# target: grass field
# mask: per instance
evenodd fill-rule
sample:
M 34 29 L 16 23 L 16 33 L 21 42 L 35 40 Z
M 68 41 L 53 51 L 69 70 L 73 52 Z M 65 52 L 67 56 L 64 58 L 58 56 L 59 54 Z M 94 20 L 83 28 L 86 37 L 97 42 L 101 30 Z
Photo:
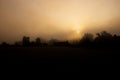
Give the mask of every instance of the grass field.
M 111 64 L 112 62 L 112 54 L 116 52 L 114 51 L 118 52 L 116 50 L 106 49 L 102 49 L 86 48 L 79 48 L 63 47 L 9 47 L 7 48 L 0 48 L 0 54 L 5 57 L 6 60 L 3 59 L 3 62 L 10 63 L 15 63 L 19 64 L 28 63 L 39 63 L 37 64 L 42 63 L 66 63 L 64 62 L 71 63 L 79 63 L 96 64 Z
M 43 67 L 40 69 L 45 69 L 50 68 L 55 69 L 59 72 L 67 70 L 67 71 L 71 71 L 71 69 L 77 71 L 78 71 L 79 67 L 83 65 L 83 64 L 92 65 L 110 65 L 108 64 L 112 65 L 113 63 L 113 58 L 112 58 L 114 53 L 119 53 L 117 49 L 116 50 L 112 49 L 102 49 L 86 48 L 81 48 L 65 47 L 8 47 L 4 48 L 0 48 L 0 52 L 1 58 L 0 58 L 1 63 L 6 64 L 26 64 L 39 65 Z

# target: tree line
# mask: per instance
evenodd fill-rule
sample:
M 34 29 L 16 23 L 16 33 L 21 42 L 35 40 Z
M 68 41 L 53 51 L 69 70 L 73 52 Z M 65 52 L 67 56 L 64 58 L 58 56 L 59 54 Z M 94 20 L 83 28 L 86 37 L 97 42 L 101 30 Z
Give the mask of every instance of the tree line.
M 108 31 L 103 31 L 101 32 L 96 34 L 96 35 L 94 38 L 93 34 L 89 33 L 85 33 L 83 37 L 78 41 L 72 43 L 72 44 L 68 41 L 60 41 L 56 39 L 51 39 L 50 41 L 46 42 L 47 41 L 42 41 L 41 38 L 36 38 L 36 40 L 34 41 L 30 41 L 30 37 L 24 36 L 20 42 L 15 42 L 15 43 L 11 45 L 6 42 L 4 42 L 1 44 L 0 45 L 2 47 L 11 47 L 9 46 L 18 47 L 36 47 L 51 46 L 56 46 L 54 47 L 58 46 L 62 46 L 65 47 L 63 46 L 72 47 L 104 47 L 102 48 L 107 47 L 113 47 L 111 48 L 115 47 L 113 48 L 117 47 L 118 48 L 120 44 L 120 36 L 115 34 L 111 35 L 113 34 L 106 32 Z

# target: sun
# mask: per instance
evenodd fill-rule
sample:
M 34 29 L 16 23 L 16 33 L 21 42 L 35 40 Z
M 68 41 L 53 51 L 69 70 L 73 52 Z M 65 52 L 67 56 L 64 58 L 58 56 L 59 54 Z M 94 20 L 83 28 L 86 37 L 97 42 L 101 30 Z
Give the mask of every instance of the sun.
M 80 30 L 76 30 L 76 34 L 80 34 Z
M 81 31 L 81 29 L 80 25 L 76 25 L 78 24 L 74 25 L 73 29 L 76 35 L 79 35 Z
M 82 32 L 81 34 L 82 30 L 82 26 L 81 28 L 80 26 L 76 24 L 76 26 L 75 24 L 72 28 L 71 26 L 72 32 L 69 36 L 69 40 L 78 40 L 81 36 Z

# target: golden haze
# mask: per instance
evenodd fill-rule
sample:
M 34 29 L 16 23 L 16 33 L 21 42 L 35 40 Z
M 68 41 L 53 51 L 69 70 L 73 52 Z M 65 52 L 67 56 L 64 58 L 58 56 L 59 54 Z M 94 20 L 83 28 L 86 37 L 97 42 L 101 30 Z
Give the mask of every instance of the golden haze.
M 36 37 L 41 37 L 47 39 L 55 38 L 64 40 L 68 39 L 68 40 L 80 38 L 84 33 L 88 32 L 95 33 L 104 30 L 110 31 L 108 32 L 119 34 L 120 24 L 120 0 L 0 0 L 0 42 L 5 41 L 9 42 L 13 42 L 21 39 L 24 35 L 29 36 L 33 39 Z

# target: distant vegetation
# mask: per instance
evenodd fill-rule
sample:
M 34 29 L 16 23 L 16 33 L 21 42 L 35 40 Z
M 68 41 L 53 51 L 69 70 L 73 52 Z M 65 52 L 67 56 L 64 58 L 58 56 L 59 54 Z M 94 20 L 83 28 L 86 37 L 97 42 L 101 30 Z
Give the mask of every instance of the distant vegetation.
M 63 47 L 67 46 L 68 47 L 104 47 L 102 48 L 107 47 L 114 47 L 114 48 L 119 46 L 120 44 L 120 36 L 115 34 L 113 35 L 105 31 L 103 31 L 101 32 L 96 34 L 95 38 L 93 35 L 94 34 L 88 33 L 84 34 L 84 36 L 77 42 L 72 43 L 72 44 L 68 41 L 60 41 L 56 39 L 51 39 L 50 41 L 46 42 L 41 40 L 41 38 L 36 38 L 36 40 L 34 41 L 30 41 L 30 37 L 28 37 L 24 36 L 22 40 L 19 42 L 15 42 L 15 44 L 11 45 L 6 42 L 3 42 L 0 46 L 3 47 L 40 47 L 53 46 L 58 47 L 56 46 L 60 47 L 59 46 Z
M 68 64 L 72 64 L 74 65 L 76 64 L 80 66 L 83 64 L 112 64 L 113 62 L 113 54 L 116 55 L 120 53 L 119 47 L 120 45 L 120 36 L 116 35 L 113 35 L 105 31 L 103 31 L 101 32 L 96 34 L 96 36 L 92 36 L 94 35 L 90 33 L 83 34 L 85 35 L 79 40 L 75 42 L 71 43 L 68 41 L 60 41 L 56 39 L 52 39 L 48 41 L 42 40 L 41 38 L 37 38 L 33 41 L 30 40 L 30 37 L 28 37 L 24 36 L 20 42 L 15 42 L 15 43 L 11 45 L 5 42 L 2 43 L 0 49 L 0 56 L 2 56 L 2 60 L 1 61 L 2 63 L 17 64 L 27 64 L 36 63 L 41 65 L 45 63 L 46 64 L 51 64 L 51 65 L 55 64 L 59 64 L 65 66 L 69 66 L 65 68 L 69 68 L 70 66 L 66 65 Z M 72 67 L 69 69 L 81 69 L 77 66 L 73 67 L 75 68 Z M 118 59 L 119 59 L 119 56 L 115 58 Z M 116 62 L 119 61 L 119 60 L 116 60 Z M 57 67 L 58 69 L 59 65 Z M 79 68 L 76 68 L 77 67 Z

